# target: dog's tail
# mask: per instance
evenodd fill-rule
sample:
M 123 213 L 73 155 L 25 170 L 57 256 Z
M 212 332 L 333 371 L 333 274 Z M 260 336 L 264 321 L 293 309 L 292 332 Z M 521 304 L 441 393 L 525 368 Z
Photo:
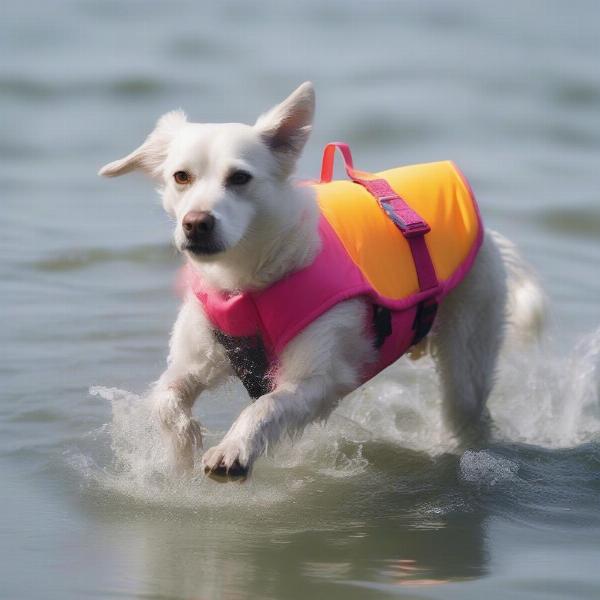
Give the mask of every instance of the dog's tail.
M 493 238 L 502 257 L 507 274 L 508 297 L 507 302 L 507 338 L 517 342 L 528 343 L 539 341 L 545 328 L 548 311 L 547 299 L 536 275 L 532 268 L 521 256 L 515 244 L 495 231 L 487 231 Z

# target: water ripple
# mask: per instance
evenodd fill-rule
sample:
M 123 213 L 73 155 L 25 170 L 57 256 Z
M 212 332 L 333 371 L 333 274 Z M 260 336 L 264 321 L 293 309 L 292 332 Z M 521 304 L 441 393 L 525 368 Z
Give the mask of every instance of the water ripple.
M 100 95 L 111 96 L 116 98 L 139 97 L 148 97 L 158 95 L 167 89 L 165 82 L 154 77 L 138 74 L 109 80 L 88 80 L 66 81 L 44 80 L 32 77 L 20 76 L 5 76 L 0 78 L 0 94 L 6 99 L 45 100 L 87 96 L 96 97 Z
M 79 249 L 75 248 L 61 253 L 53 257 L 32 262 L 33 269 L 45 272 L 60 272 L 84 269 L 100 264 L 112 262 L 129 262 L 139 264 L 163 264 L 171 262 L 176 255 L 176 250 L 170 246 L 162 245 L 143 245 L 135 247 L 117 250 L 110 250 L 106 248 Z
M 579 237 L 586 236 L 597 240 L 600 235 L 600 211 L 590 207 L 579 207 L 569 206 L 569 208 L 546 208 L 542 211 L 537 212 L 535 217 L 538 223 L 550 231 L 558 232 L 564 235 L 571 235 Z

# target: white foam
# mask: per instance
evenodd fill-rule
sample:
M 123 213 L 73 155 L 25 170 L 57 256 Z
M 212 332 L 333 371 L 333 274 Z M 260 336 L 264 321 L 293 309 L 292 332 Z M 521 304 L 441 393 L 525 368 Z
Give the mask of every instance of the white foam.
M 499 483 L 514 480 L 517 476 L 519 468 L 518 463 L 509 459 L 498 456 L 487 450 L 476 451 L 468 450 L 460 457 L 459 466 L 460 475 L 463 480 L 481 485 L 490 486 L 494 486 Z
M 434 456 L 451 451 L 456 445 L 456 441 L 442 417 L 441 398 L 434 366 L 430 359 L 425 358 L 417 362 L 408 360 L 393 367 L 344 401 L 340 407 L 339 412 L 362 429 L 365 439 L 384 441 L 417 451 L 422 451 Z
M 97 439 L 110 445 L 111 458 L 107 465 L 82 452 L 71 454 L 69 462 L 85 479 L 89 484 L 99 486 L 102 490 L 115 492 L 146 504 L 166 505 L 193 509 L 200 505 L 219 507 L 238 505 L 262 507 L 285 500 L 287 496 L 286 488 L 265 485 L 253 480 L 243 485 L 218 485 L 201 475 L 182 477 L 175 474 L 167 458 L 168 453 L 157 425 L 151 417 L 149 404 L 144 397 L 120 389 L 95 386 L 90 389 L 90 393 L 108 400 L 112 407 L 112 422 L 94 432 Z
M 543 349 L 525 354 L 514 353 L 506 358 L 495 390 L 489 403 L 498 437 L 502 440 L 525 443 L 551 448 L 569 448 L 596 440 L 600 435 L 600 328 L 581 340 L 568 358 L 558 358 Z

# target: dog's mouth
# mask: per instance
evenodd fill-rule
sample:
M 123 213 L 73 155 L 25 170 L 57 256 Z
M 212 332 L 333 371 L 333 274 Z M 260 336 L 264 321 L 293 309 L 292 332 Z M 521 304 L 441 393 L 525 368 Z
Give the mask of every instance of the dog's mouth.
M 196 256 L 211 256 L 223 252 L 226 248 L 221 244 L 210 242 L 201 243 L 188 241 L 183 244 L 181 248 L 181 251 L 189 253 Z

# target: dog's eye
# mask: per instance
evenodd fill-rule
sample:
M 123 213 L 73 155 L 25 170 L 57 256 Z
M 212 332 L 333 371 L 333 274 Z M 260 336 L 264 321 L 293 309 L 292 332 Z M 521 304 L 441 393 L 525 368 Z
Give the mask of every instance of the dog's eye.
M 249 183 L 252 178 L 252 174 L 242 170 L 238 170 L 233 172 L 227 177 L 226 184 L 229 185 L 240 186 Z
M 181 185 L 186 185 L 186 184 L 190 183 L 191 179 L 190 175 L 187 172 L 183 171 L 176 171 L 173 176 L 175 181 L 175 182 Z

